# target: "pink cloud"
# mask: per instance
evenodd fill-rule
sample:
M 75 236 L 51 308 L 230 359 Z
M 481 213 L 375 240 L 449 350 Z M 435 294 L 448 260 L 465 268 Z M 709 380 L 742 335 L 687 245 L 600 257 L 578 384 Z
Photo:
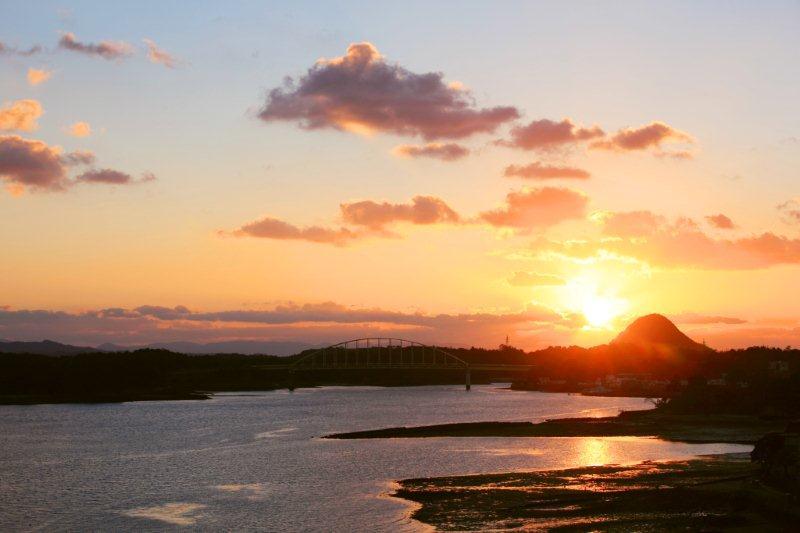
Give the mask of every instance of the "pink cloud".
M 299 227 L 272 217 L 265 217 L 256 221 L 246 224 L 230 233 L 236 237 L 251 237 L 281 240 L 297 240 L 318 243 L 324 243 L 342 246 L 362 236 L 346 228 L 331 229 L 318 226 Z
M 428 225 L 440 223 L 456 223 L 460 221 L 459 215 L 442 200 L 435 197 L 418 195 L 413 198 L 410 204 L 393 204 L 386 202 L 379 203 L 369 200 L 350 203 L 344 203 L 340 205 L 343 221 L 355 225 L 364 226 L 374 230 L 381 230 L 386 225 L 398 222 L 406 222 L 419 225 Z
M 296 81 L 288 78 L 284 86 L 271 90 L 258 116 L 265 121 L 292 121 L 307 129 L 330 128 L 340 130 L 393 133 L 398 135 L 419 136 L 427 140 L 448 138 L 455 139 L 468 137 L 475 134 L 493 132 L 502 124 L 519 117 L 519 112 L 513 107 L 476 108 L 469 92 L 460 87 L 444 83 L 442 74 L 437 72 L 416 74 L 396 64 L 388 63 L 371 43 L 363 42 L 349 45 L 346 55 L 332 59 L 321 59 Z
M 14 135 L 0 136 L 0 177 L 5 181 L 7 186 L 12 186 L 16 191 L 20 192 L 26 188 L 55 191 L 64 190 L 69 185 L 65 166 L 59 148 L 49 146 L 42 141 L 30 140 Z
M 140 180 L 137 180 L 127 173 L 111 169 L 93 169 L 82 173 L 75 178 L 76 182 L 115 185 L 122 185 L 131 184 L 139 182 L 148 182 L 156 179 L 152 173 L 145 173 Z
M 593 139 L 604 136 L 603 130 L 597 126 L 585 127 L 574 124 L 568 117 L 559 122 L 546 119 L 532 121 L 526 126 L 518 126 L 511 129 L 511 140 L 496 141 L 501 145 L 525 150 L 548 151 L 571 146 Z
M 610 138 L 593 142 L 590 146 L 591 148 L 618 151 L 639 151 L 651 149 L 656 149 L 657 154 L 687 159 L 692 157 L 691 152 L 685 151 L 663 151 L 662 144 L 671 143 L 694 144 L 694 139 L 688 134 L 678 130 L 662 122 L 656 121 L 637 128 L 629 128 L 621 129 Z
M 510 165 L 505 168 L 504 173 L 504 177 L 518 177 L 526 179 L 540 180 L 557 179 L 589 179 L 590 173 L 584 170 L 573 167 L 547 165 L 537 161 L 524 166 Z
M 543 187 L 511 192 L 507 194 L 505 206 L 481 213 L 478 218 L 493 226 L 516 228 L 522 230 L 552 226 L 566 220 L 584 218 L 589 198 L 585 194 L 570 189 L 553 187 Z
M 94 153 L 86 151 L 77 151 L 64 154 L 60 147 L 48 145 L 42 141 L 26 139 L 16 135 L 0 136 L 0 178 L 12 194 L 18 195 L 29 189 L 36 192 L 47 191 L 62 191 L 78 183 L 88 183 L 125 184 L 134 182 L 128 174 L 108 169 L 87 171 L 79 175 L 75 180 L 71 180 L 68 175 L 72 167 L 92 164 L 95 160 Z M 146 174 L 141 180 L 146 182 L 150 175 Z
M 424 157 L 438 159 L 445 161 L 453 161 L 467 156 L 470 152 L 468 149 L 458 144 L 452 143 L 443 144 L 441 143 L 428 143 L 420 146 L 404 144 L 398 146 L 393 149 L 394 154 L 401 157 Z

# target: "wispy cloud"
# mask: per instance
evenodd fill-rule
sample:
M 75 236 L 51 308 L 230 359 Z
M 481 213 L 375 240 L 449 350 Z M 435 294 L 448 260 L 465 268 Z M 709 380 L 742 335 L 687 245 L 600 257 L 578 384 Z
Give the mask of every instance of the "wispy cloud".
M 562 179 L 587 179 L 591 176 L 588 171 L 574 167 L 562 166 L 548 165 L 537 161 L 524 166 L 510 165 L 505 168 L 504 173 L 504 177 L 516 177 L 535 180 Z
M 175 69 L 181 62 L 175 57 L 162 48 L 159 48 L 153 40 L 145 38 L 143 41 L 147 47 L 147 56 L 150 62 L 162 65 L 168 68 Z
M 428 143 L 423 145 L 413 145 L 405 144 L 397 146 L 393 149 L 393 153 L 398 156 L 403 157 L 419 158 L 419 157 L 439 159 L 445 161 L 454 161 L 466 157 L 471 151 L 465 147 L 454 143 Z
M 87 43 L 79 41 L 73 33 L 64 32 L 59 41 L 59 47 L 63 49 L 80 53 L 85 55 L 99 57 L 108 60 L 119 60 L 131 55 L 133 52 L 133 48 L 129 43 L 122 41 L 115 41 L 105 40 L 98 43 Z

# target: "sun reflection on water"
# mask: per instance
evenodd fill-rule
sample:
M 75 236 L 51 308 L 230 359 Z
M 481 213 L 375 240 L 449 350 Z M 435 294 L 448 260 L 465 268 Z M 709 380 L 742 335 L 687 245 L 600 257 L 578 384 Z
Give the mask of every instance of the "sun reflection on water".
M 607 442 L 603 439 L 593 439 L 587 438 L 581 440 L 579 451 L 581 464 L 587 466 L 603 465 L 609 463 L 610 459 Z

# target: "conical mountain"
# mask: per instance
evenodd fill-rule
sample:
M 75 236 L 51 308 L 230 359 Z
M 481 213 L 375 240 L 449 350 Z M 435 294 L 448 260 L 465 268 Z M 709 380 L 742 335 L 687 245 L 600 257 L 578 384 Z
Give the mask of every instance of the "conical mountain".
M 614 345 L 635 345 L 644 347 L 649 346 L 665 346 L 683 349 L 705 349 L 705 346 L 692 340 L 678 329 L 673 322 L 661 314 L 650 314 L 636 319 L 610 343 Z

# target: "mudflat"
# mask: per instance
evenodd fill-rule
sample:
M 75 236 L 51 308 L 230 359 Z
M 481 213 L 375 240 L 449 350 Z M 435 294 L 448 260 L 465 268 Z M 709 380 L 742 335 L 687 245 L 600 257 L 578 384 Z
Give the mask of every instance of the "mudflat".
M 593 466 L 561 470 L 401 480 L 394 496 L 419 503 L 412 517 L 441 530 L 478 530 L 535 529 L 559 531 L 609 531 L 698 529 L 703 530 L 733 529 L 750 531 L 790 530 L 800 523 L 800 507 L 787 495 L 765 485 L 757 478 L 757 466 L 750 463 L 748 454 L 726 454 L 685 461 L 647 462 L 626 466 L 615 465 Z

